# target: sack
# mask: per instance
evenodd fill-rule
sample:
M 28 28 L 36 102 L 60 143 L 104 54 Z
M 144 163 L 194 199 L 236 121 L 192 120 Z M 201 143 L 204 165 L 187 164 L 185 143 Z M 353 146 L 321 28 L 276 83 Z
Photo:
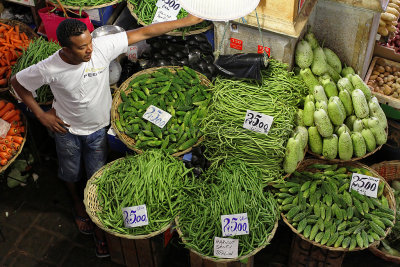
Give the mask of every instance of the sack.
M 220 55 L 214 64 L 221 74 L 228 77 L 245 78 L 252 79 L 261 80 L 261 70 L 267 68 L 264 64 L 264 54 L 248 53 L 245 54 L 224 55 Z
M 46 7 L 44 8 L 40 9 L 39 8 L 38 13 L 42 20 L 44 28 L 45 28 L 46 34 L 49 41 L 52 40 L 57 41 L 56 30 L 59 24 L 67 18 L 58 15 L 53 12 L 49 12 L 55 8 L 53 7 Z M 86 12 L 82 11 L 82 18 L 73 18 L 79 20 L 85 23 L 90 33 L 94 30 L 94 27 L 90 20 L 89 16 Z M 57 8 L 56 11 L 62 12 L 62 10 Z M 78 14 L 79 14 L 78 11 L 72 11 Z

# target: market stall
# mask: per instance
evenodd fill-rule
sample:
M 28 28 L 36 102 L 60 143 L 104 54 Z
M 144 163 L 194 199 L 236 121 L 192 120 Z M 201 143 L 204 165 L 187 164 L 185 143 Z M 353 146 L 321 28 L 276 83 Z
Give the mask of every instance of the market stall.
M 139 1 L 129 0 L 126 8 L 140 26 L 186 16 L 188 12 L 208 20 L 192 28 L 181 29 L 147 41 L 134 56 L 121 55 L 122 72 L 113 95 L 110 125 L 116 139 L 125 145 L 123 149 L 113 147 L 118 157 L 104 166 L 88 179 L 84 192 L 84 204 L 91 221 L 105 232 L 112 262 L 129 266 L 163 266 L 171 249 L 168 245 L 172 235 L 186 252 L 190 266 L 255 266 L 256 257 L 266 252 L 274 241 L 292 244 L 284 263 L 290 266 L 317 265 L 341 266 L 347 257 L 356 257 L 355 251 L 371 251 L 382 259 L 398 263 L 398 185 L 399 161 L 380 163 L 380 159 L 390 148 L 394 151 L 398 148 L 400 128 L 385 108 L 385 104 L 399 113 L 400 77 L 400 63 L 397 57 L 384 58 L 384 53 L 372 58 L 376 35 L 386 47 L 394 46 L 392 53 L 398 53 L 400 1 L 352 1 L 325 0 L 292 1 L 284 6 L 268 1 L 251 1 L 245 5 L 240 1 L 233 1 L 227 10 L 210 0 L 196 6 L 192 1 Z M 0 138 L 1 164 L 5 169 L 19 155 L 26 139 L 27 120 L 10 102 L 4 102 L 4 107 L 0 107 L 0 117 L 12 125 L 5 138 Z M 10 76 L 47 58 L 61 48 L 57 42 L 46 40 L 45 36 L 30 41 L 14 61 Z M 120 4 L 121 1 L 80 1 L 60 0 L 52 3 L 71 10 L 90 10 Z M 35 99 L 42 106 L 49 106 L 54 100 L 48 85 L 35 91 Z M 275 240 L 280 227 L 292 232 L 289 240 Z M 230 64 L 220 67 L 222 56 L 230 56 Z M 10 85 L 9 92 L 16 102 L 21 100 Z M 215 44 L 205 31 L 215 30 Z M 347 18 L 334 25 L 339 15 Z M 248 75 L 239 77 L 238 72 Z

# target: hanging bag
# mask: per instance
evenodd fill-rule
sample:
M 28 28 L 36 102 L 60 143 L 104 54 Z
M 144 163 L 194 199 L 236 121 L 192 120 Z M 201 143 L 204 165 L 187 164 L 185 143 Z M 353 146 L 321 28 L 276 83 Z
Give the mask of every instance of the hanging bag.
M 38 13 L 42 20 L 46 33 L 48 40 L 50 41 L 52 40 L 57 41 L 56 30 L 59 24 L 63 21 L 70 17 L 68 15 L 66 10 L 58 0 L 60 8 L 56 7 L 46 7 L 38 10 Z M 90 20 L 89 16 L 86 12 L 82 11 L 83 12 L 69 10 L 67 11 L 73 13 L 79 16 L 80 14 L 80 18 L 73 18 L 85 23 L 90 33 L 94 30 L 94 27 Z M 61 16 L 57 14 L 62 12 L 65 16 Z

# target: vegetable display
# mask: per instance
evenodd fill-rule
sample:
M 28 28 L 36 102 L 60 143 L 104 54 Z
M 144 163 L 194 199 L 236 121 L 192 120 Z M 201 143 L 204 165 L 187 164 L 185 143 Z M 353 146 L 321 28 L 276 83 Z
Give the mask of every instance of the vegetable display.
M 385 37 L 392 33 L 396 32 L 397 28 L 397 25 L 400 13 L 400 1 L 396 0 L 390 0 L 388 4 L 385 12 L 381 13 L 381 15 L 379 23 L 378 33 Z
M 18 60 L 16 64 L 12 68 L 12 75 L 13 75 L 22 70 L 28 67 L 38 63 L 38 62 L 47 58 L 53 54 L 62 47 L 57 43 L 47 41 L 41 37 L 37 39 L 30 43 L 29 47 L 25 50 Z M 42 104 L 50 101 L 54 98 L 50 88 L 48 85 L 44 85 L 36 90 L 36 94 L 35 98 L 38 103 Z
M 117 107 L 118 115 L 114 122 L 117 130 L 135 140 L 134 148 L 139 150 L 153 148 L 158 148 L 165 149 L 171 154 L 188 149 L 197 143 L 202 134 L 199 130 L 199 125 L 201 121 L 206 115 L 211 96 L 207 90 L 208 83 L 204 77 L 199 77 L 197 73 L 188 67 L 184 66 L 183 68 L 177 67 L 172 71 L 168 68 L 161 68 L 138 76 L 131 80 L 126 90 L 120 90 L 121 104 L 114 103 Z M 155 106 L 171 114 L 171 118 L 163 128 L 157 126 L 143 117 L 150 105 Z
M 8 85 L 8 81 L 11 76 L 11 70 L 13 66 L 21 55 L 24 50 L 28 47 L 31 41 L 25 33 L 21 31 L 19 25 L 11 26 L 7 24 L 0 23 L 0 79 L 0 87 L 5 87 Z
M 134 6 L 134 11 L 140 23 L 145 25 L 151 25 L 158 8 L 156 4 L 158 0 L 128 0 L 128 2 Z M 202 29 L 210 25 L 210 22 L 205 21 L 198 24 L 188 27 L 178 29 L 173 31 L 180 31 L 184 34 L 192 31 Z M 177 20 L 185 17 L 189 14 L 182 7 L 177 16 Z
M 180 211 L 177 221 L 177 226 L 184 244 L 188 248 L 193 250 L 205 256 L 214 257 L 214 237 L 222 237 L 221 215 L 225 215 L 247 213 L 249 234 L 244 235 L 229 236 L 229 238 L 239 239 L 239 244 L 238 257 L 246 256 L 256 249 L 267 245 L 272 237 L 274 226 L 277 222 L 279 215 L 276 202 L 271 193 L 264 192 L 259 180 L 259 176 L 262 175 L 262 170 L 257 167 L 248 165 L 242 161 L 230 159 L 218 166 L 214 166 L 207 170 L 199 179 L 195 180 L 191 184 L 184 187 L 181 196 L 179 197 Z
M 187 179 L 187 175 L 190 171 L 184 167 L 183 162 L 177 160 L 171 156 L 159 150 L 145 151 L 144 153 L 119 159 L 104 169 L 102 174 L 92 182 L 97 186 L 97 198 L 101 209 L 97 213 L 98 218 L 104 227 L 111 230 L 116 233 L 134 235 L 145 235 L 162 229 L 170 224 L 174 219 L 178 211 L 176 199 L 181 189 Z M 124 219 L 121 208 L 143 205 L 146 205 L 149 224 L 141 227 L 126 228 L 124 225 Z
M 296 50 L 296 64 L 302 67 L 299 73 L 309 88 L 309 95 L 305 98 L 303 109 L 298 110 L 296 123 L 300 128 L 306 127 L 308 132 L 308 151 L 329 160 L 339 159 L 346 161 L 363 157 L 368 153 L 372 153 L 387 141 L 387 119 L 376 97 L 371 97 L 371 90 L 355 72 L 351 67 L 343 67 L 339 58 L 330 48 L 321 48 L 313 34 L 309 32 Z M 296 164 L 292 163 L 284 170 L 289 173 L 294 172 Z M 292 154 L 300 150 L 292 149 Z M 285 158 L 289 158 L 289 152 Z
M 25 126 L 21 118 L 20 113 L 21 111 L 15 107 L 13 103 L 4 100 L 0 100 L 0 118 L 5 121 L 11 124 L 9 130 L 4 138 L 0 136 L 0 165 L 3 166 L 5 165 L 14 157 L 18 150 L 20 150 L 24 140 Z
M 349 192 L 352 173 L 358 173 L 373 176 L 368 169 L 361 167 L 343 166 L 316 163 L 306 167 L 303 171 L 293 173 L 287 182 L 273 185 L 277 191 L 276 196 L 282 212 L 287 221 L 301 234 L 307 239 L 329 247 L 342 248 L 352 250 L 359 248 L 365 248 L 375 241 L 382 239 L 393 225 L 395 217 L 394 212 L 390 206 L 387 198 L 383 195 L 384 189 L 384 181 L 379 182 L 377 198 L 369 197 L 362 195 L 353 189 Z
M 87 7 L 98 6 L 113 3 L 115 2 L 115 0 L 91 0 L 87 1 L 75 0 L 60 0 L 61 4 L 68 6 L 79 7 Z M 58 5 L 58 2 L 54 0 L 50 0 L 56 5 Z M 118 2 L 120 2 L 121 1 L 116 1 Z
M 285 153 L 287 141 L 293 130 L 296 109 L 296 105 L 300 102 L 307 89 L 301 79 L 286 70 L 285 65 L 270 59 L 268 71 L 263 72 L 263 83 L 261 84 L 217 78 L 212 89 L 213 96 L 212 103 L 209 109 L 209 114 L 202 124 L 202 130 L 205 138 L 204 142 L 206 149 L 205 155 L 210 161 L 214 162 L 231 157 L 239 159 L 263 169 L 264 174 L 261 178 L 266 182 L 281 178 L 282 172 L 282 164 Z M 274 117 L 272 125 L 267 135 L 251 131 L 243 128 L 247 110 L 250 110 Z
M 151 47 L 150 52 L 141 57 L 148 60 L 144 68 L 147 68 L 163 66 L 183 66 L 185 65 L 205 75 L 210 80 L 216 73 L 214 62 L 213 50 L 211 45 L 204 34 L 191 35 L 186 37 L 165 35 L 147 40 Z
M 394 226 L 393 226 L 391 231 L 384 240 L 381 240 L 380 246 L 377 248 L 384 252 L 389 254 L 393 256 L 400 257 L 400 222 L 398 218 L 399 214 L 400 204 L 400 181 L 396 180 L 394 180 L 391 184 L 392 189 L 393 187 L 396 203 L 396 212 L 397 210 L 396 220 Z

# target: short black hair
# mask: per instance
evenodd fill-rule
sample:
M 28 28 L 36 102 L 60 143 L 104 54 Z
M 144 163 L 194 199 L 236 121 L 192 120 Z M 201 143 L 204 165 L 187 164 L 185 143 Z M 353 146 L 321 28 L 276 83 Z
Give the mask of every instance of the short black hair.
M 70 40 L 71 35 L 72 36 L 78 36 L 84 33 L 87 29 L 87 27 L 85 23 L 76 19 L 67 19 L 63 21 L 62 21 L 57 28 L 56 32 L 57 38 L 59 42 L 62 47 L 70 47 L 72 43 Z

